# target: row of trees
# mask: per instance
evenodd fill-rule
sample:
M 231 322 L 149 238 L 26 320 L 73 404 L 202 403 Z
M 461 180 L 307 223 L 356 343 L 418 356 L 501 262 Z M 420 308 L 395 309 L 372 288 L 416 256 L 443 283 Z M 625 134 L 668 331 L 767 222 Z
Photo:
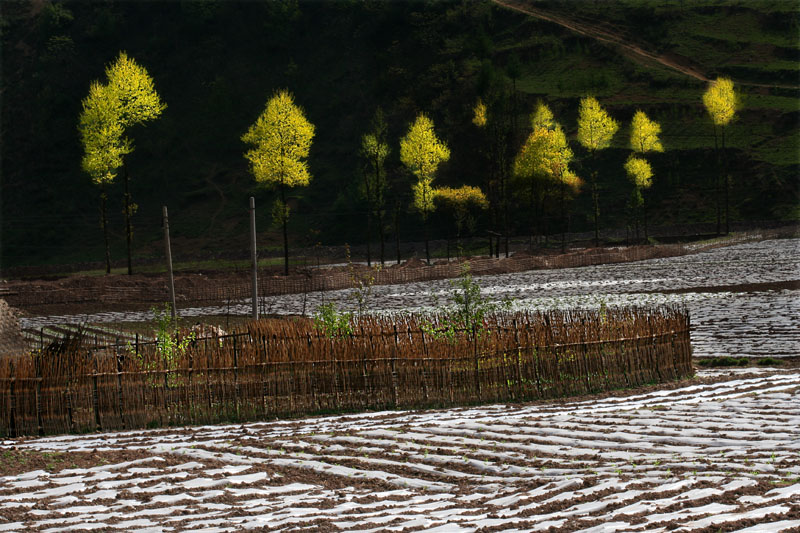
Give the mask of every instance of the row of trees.
M 439 166 L 450 158 L 450 147 L 436 135 L 433 121 L 421 112 L 399 142 L 399 159 L 412 178 L 412 208 L 417 212 L 424 227 L 426 258 L 430 262 L 428 222 L 431 214 L 440 206 L 452 213 L 459 239 L 464 229 L 474 229 L 474 211 L 491 208 L 493 229 L 501 229 L 508 239 L 508 211 L 511 177 L 529 197 L 532 216 L 530 234 L 545 233 L 533 213 L 543 214 L 547 204 L 558 204 L 562 226 L 562 250 L 570 200 L 585 183 L 570 167 L 575 155 L 566 134 L 548 106 L 540 102 L 530 117 L 531 131 L 515 155 L 509 148 L 515 136 L 507 131 L 516 128 L 516 98 L 511 106 L 506 98 L 496 99 L 491 109 L 480 98 L 473 109 L 473 124 L 485 135 L 486 193 L 477 186 L 436 187 L 434 183 Z M 128 270 L 131 274 L 132 215 L 136 209 L 128 191 L 128 173 L 124 157 L 134 149 L 129 128 L 157 119 L 165 109 L 146 70 L 124 53 L 106 69 L 107 83 L 92 82 L 78 124 L 84 151 L 82 166 L 100 188 L 101 217 L 106 249 L 106 271 L 111 272 L 106 211 L 106 188 L 121 170 L 125 179 L 124 208 L 128 253 Z M 240 139 L 250 147 L 244 155 L 257 183 L 275 190 L 279 194 L 273 206 L 273 220 L 282 227 L 284 250 L 284 271 L 288 274 L 288 223 L 290 211 L 286 196 L 290 188 L 310 185 L 311 175 L 307 160 L 316 130 L 288 91 L 282 90 L 270 98 L 261 114 Z M 367 233 L 371 236 L 375 225 L 380 237 L 380 263 L 385 261 L 385 233 L 389 191 L 386 164 L 390 151 L 386 120 L 379 108 L 368 131 L 361 139 L 363 190 L 367 205 Z M 646 192 L 653 183 L 653 171 L 646 154 L 665 150 L 659 138 L 661 126 L 639 109 L 631 121 L 628 146 L 632 151 L 624 166 L 632 186 L 629 204 L 637 234 L 642 217 L 647 238 Z M 580 101 L 576 141 L 588 152 L 588 178 L 591 190 L 595 240 L 599 246 L 600 182 L 597 165 L 597 152 L 609 148 L 620 126 L 594 97 L 587 96 Z M 702 100 L 713 121 L 718 160 L 724 157 L 725 127 L 734 119 L 738 104 L 731 80 L 719 79 L 711 83 Z M 716 183 L 718 233 L 721 219 L 721 189 L 724 182 L 726 233 L 728 228 L 727 164 L 723 161 Z M 395 201 L 395 227 L 400 209 Z

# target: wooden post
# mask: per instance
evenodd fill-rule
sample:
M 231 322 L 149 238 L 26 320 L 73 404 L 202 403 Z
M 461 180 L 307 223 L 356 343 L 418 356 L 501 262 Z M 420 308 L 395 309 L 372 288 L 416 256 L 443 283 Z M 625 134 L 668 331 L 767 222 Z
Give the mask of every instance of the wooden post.
M 259 318 L 258 307 L 258 293 L 257 270 L 258 266 L 257 257 L 256 230 L 255 209 L 255 202 L 254 197 L 250 197 L 249 201 L 250 213 L 251 247 L 252 275 L 252 316 L 253 320 L 257 320 Z
M 265 417 L 268 411 L 267 406 L 267 386 L 266 382 L 267 360 L 266 337 L 262 334 L 261 338 L 262 348 L 262 369 L 261 373 L 262 395 L 262 415 Z
M 119 338 L 117 338 L 115 344 L 115 351 L 117 371 L 117 391 L 118 409 L 121 423 L 123 429 L 126 429 L 124 417 L 124 408 L 122 384 L 122 360 L 123 356 L 119 350 Z
M 481 386 L 480 379 L 479 356 L 477 344 L 477 333 L 476 326 L 473 322 L 472 329 L 473 344 L 474 358 L 474 375 L 475 385 L 477 397 L 480 402 L 481 399 Z
M 166 257 L 169 282 L 171 309 L 171 313 L 173 321 L 177 318 L 176 302 L 174 282 L 173 269 L 169 233 L 168 213 L 167 206 L 162 206 L 162 211 L 164 232 L 165 252 Z
M 426 362 L 429 357 L 428 350 L 425 339 L 425 332 L 420 327 L 420 331 L 423 348 L 422 369 L 421 373 L 422 381 L 424 402 L 427 404 L 429 401 L 429 395 L 426 372 Z
M 17 405 L 15 390 L 15 366 L 12 361 L 10 364 L 10 373 L 11 377 L 10 382 L 10 411 L 9 434 L 11 438 L 17 437 L 16 417 Z
M 514 318 L 512 324 L 514 331 L 514 335 L 516 350 L 515 356 L 516 366 L 516 377 L 517 387 L 516 400 L 521 400 L 522 396 L 522 364 L 521 360 L 522 354 L 519 340 L 517 320 Z
M 239 420 L 240 416 L 239 402 L 239 398 L 238 367 L 237 337 L 237 336 L 233 334 L 233 361 L 234 383 L 234 402 L 237 421 Z
M 393 355 L 391 361 L 391 375 L 392 397 L 393 406 L 397 407 L 398 401 L 398 392 L 397 375 L 396 366 L 398 347 L 398 335 L 397 326 L 395 323 L 394 328 L 394 348 Z
M 37 429 L 39 437 L 44 435 L 43 422 L 43 409 L 41 397 L 41 383 L 42 379 L 41 364 L 41 356 L 37 356 L 34 361 L 36 374 L 35 391 L 35 403 L 37 422 Z
M 92 356 L 94 360 L 93 379 L 93 406 L 95 422 L 95 430 L 99 432 L 102 431 L 99 408 L 98 376 L 98 363 L 97 358 L 94 353 Z

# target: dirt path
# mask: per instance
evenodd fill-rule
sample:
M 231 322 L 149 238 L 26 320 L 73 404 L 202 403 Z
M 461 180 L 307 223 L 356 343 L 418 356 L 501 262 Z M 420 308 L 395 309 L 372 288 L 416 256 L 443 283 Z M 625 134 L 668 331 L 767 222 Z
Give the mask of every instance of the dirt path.
M 625 52 L 629 55 L 655 62 L 670 69 L 697 80 L 705 82 L 712 81 L 696 66 L 677 61 L 674 56 L 655 54 L 627 41 L 624 37 L 612 31 L 603 29 L 596 24 L 587 24 L 536 8 L 502 0 L 491 0 L 498 5 L 528 15 L 560 25 L 578 34 L 620 47 Z M 799 86 L 776 84 L 762 84 L 736 80 L 736 84 L 756 87 L 797 89 Z

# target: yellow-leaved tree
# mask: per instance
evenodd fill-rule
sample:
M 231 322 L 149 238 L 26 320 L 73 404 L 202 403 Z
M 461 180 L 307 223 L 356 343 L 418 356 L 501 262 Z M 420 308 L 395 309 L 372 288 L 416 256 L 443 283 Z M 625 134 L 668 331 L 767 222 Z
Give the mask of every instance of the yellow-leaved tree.
M 371 267 L 371 249 L 372 221 L 377 219 L 380 241 L 380 264 L 384 265 L 385 238 L 384 231 L 385 199 L 387 187 L 387 178 L 384 163 L 390 152 L 387 140 L 387 127 L 382 110 L 379 107 L 373 119 L 372 131 L 362 136 L 361 153 L 364 163 L 363 169 L 364 183 L 364 192 L 368 204 L 367 231 L 367 264 Z
M 473 109 L 473 116 L 472 123 L 477 126 L 481 128 L 486 126 L 487 122 L 487 110 L 486 106 L 481 99 L 479 99 Z
M 286 199 L 287 189 L 298 186 L 307 186 L 311 178 L 306 159 L 309 153 L 315 130 L 313 125 L 306 119 L 302 109 L 295 105 L 293 97 L 288 91 L 283 90 L 276 93 L 267 103 L 263 112 L 242 137 L 242 141 L 254 146 L 243 155 L 250 162 L 250 170 L 257 183 L 279 190 L 279 197 L 273 209 L 273 217 L 282 225 L 284 245 L 284 274 L 288 275 L 289 266 L 288 235 L 287 225 L 289 217 L 289 209 Z
M 486 196 L 479 187 L 466 185 L 458 188 L 443 187 L 435 190 L 434 195 L 435 201 L 452 212 L 457 230 L 457 242 L 460 255 L 461 253 L 461 236 L 462 230 L 466 228 L 470 233 L 474 232 L 476 221 L 475 217 L 471 213 L 471 209 L 479 209 L 483 210 L 488 209 L 489 204 Z
M 557 187 L 559 192 L 559 200 L 562 224 L 562 251 L 566 248 L 565 236 L 567 225 L 567 212 L 566 205 L 568 194 L 579 190 L 582 182 L 569 167 L 573 154 L 566 137 L 561 126 L 554 122 L 552 114 L 547 106 L 541 105 L 534 114 L 545 120 L 531 120 L 535 126 L 533 131 L 525 142 L 515 160 L 513 168 L 515 175 L 521 178 L 531 180 L 531 192 L 532 198 L 534 193 L 534 180 L 545 180 L 545 186 L 549 182 Z
M 635 222 L 637 238 L 638 238 L 639 210 L 644 206 L 644 200 L 643 191 L 647 190 L 652 184 L 652 169 L 649 163 L 645 159 L 631 154 L 624 166 L 629 179 L 633 183 L 633 188 L 630 203 L 633 218 Z
M 590 152 L 592 170 L 591 168 L 590 176 L 593 205 L 593 212 L 595 236 L 595 246 L 599 246 L 599 193 L 597 181 L 596 152 L 609 147 L 612 139 L 620 126 L 600 105 L 594 97 L 586 97 L 581 100 L 579 109 L 577 141 Z
M 663 152 L 664 148 L 659 138 L 661 127 L 657 122 L 650 120 L 643 111 L 637 110 L 632 120 L 630 135 L 630 146 L 634 153 L 635 159 L 646 162 L 642 156 L 649 152 Z M 638 241 L 638 215 L 640 208 L 644 215 L 644 239 L 648 241 L 647 206 L 645 192 L 652 184 L 652 170 L 650 170 L 646 187 L 638 186 L 634 181 L 634 189 L 630 207 L 636 224 L 636 236 Z M 626 171 L 629 166 L 626 161 Z M 651 167 L 648 162 L 648 169 Z M 636 165 L 641 165 L 637 161 Z
M 407 133 L 400 141 L 400 160 L 418 180 L 413 187 L 414 198 L 413 203 L 414 208 L 419 212 L 425 227 L 425 238 L 426 260 L 430 262 L 428 226 L 427 222 L 429 216 L 435 209 L 433 194 L 433 181 L 439 165 L 449 159 L 450 151 L 446 144 L 438 139 L 434 131 L 433 121 L 421 112 L 410 127 Z
M 78 128 L 84 152 L 81 163 L 82 169 L 88 173 L 94 184 L 99 186 L 101 202 L 100 211 L 105 251 L 106 273 L 111 273 L 111 264 L 108 233 L 107 208 L 107 195 L 106 188 L 114 179 L 123 163 L 123 156 L 131 151 L 129 143 L 123 136 L 124 129 L 119 119 L 119 104 L 107 86 L 95 81 L 90 86 L 89 94 L 82 102 L 82 109 L 79 119 Z
M 109 89 L 119 103 L 119 120 L 126 132 L 133 126 L 142 125 L 158 118 L 166 107 L 155 89 L 153 80 L 145 69 L 122 51 L 117 59 L 105 69 Z M 132 202 L 129 187 L 129 176 L 127 165 L 123 165 L 124 189 L 124 213 L 126 224 L 126 234 L 128 274 L 132 274 L 131 248 L 133 235 L 131 219 L 138 207 Z
M 544 103 L 539 101 L 536 108 L 530 117 L 531 126 L 533 131 L 541 128 L 548 129 L 554 129 L 556 125 L 553 114 L 549 107 Z
M 729 233 L 729 176 L 727 170 L 727 158 L 725 150 L 725 129 L 734 119 L 739 106 L 739 99 L 735 91 L 733 81 L 727 78 L 718 78 L 711 82 L 702 99 L 714 126 L 715 150 L 719 164 L 721 153 L 722 165 L 722 173 L 724 177 L 725 207 L 725 234 Z M 718 175 L 715 181 L 717 214 L 717 234 L 721 233 L 720 179 Z M 721 151 L 717 131 L 718 127 L 721 134 Z
M 83 168 L 101 188 L 101 207 L 106 248 L 106 270 L 110 273 L 110 259 L 105 208 L 107 198 L 105 188 L 116 177 L 117 169 L 122 165 L 124 180 L 124 212 L 126 225 L 127 259 L 128 274 L 132 274 L 131 248 L 133 235 L 131 218 L 138 207 L 131 201 L 129 186 L 129 175 L 123 157 L 133 150 L 131 141 L 126 136 L 132 126 L 144 124 L 159 117 L 166 107 L 155 90 L 153 81 L 144 67 L 138 64 L 124 52 L 120 52 L 118 58 L 105 69 L 107 81 L 105 85 L 95 81 L 90 87 L 90 95 L 84 100 L 79 123 L 79 130 L 84 148 Z

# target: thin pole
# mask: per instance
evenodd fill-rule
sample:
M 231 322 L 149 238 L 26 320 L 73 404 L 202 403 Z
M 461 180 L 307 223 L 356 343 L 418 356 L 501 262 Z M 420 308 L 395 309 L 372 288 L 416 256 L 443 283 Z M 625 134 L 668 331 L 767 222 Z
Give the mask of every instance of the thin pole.
M 258 265 L 257 260 L 256 230 L 255 209 L 255 202 L 254 197 L 250 197 L 249 201 L 250 215 L 251 243 L 252 277 L 252 317 L 255 321 L 259 318 L 258 313 L 258 292 L 257 269 Z
M 167 206 L 162 206 L 162 211 L 164 231 L 165 250 L 169 280 L 170 295 L 171 303 L 171 313 L 173 321 L 177 318 L 176 303 L 173 270 L 171 252 L 169 233 L 168 213 Z

